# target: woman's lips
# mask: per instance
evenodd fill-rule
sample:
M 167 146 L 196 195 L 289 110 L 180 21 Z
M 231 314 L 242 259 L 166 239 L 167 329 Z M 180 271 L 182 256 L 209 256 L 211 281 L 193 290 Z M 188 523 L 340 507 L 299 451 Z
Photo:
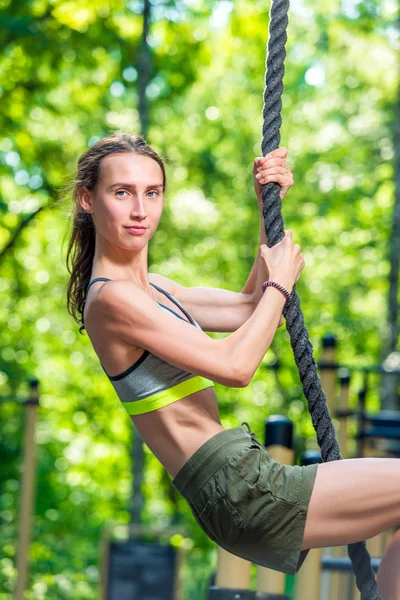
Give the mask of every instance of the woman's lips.
M 148 228 L 130 227 L 126 227 L 127 231 L 132 235 L 140 235 L 145 233 L 147 229 Z

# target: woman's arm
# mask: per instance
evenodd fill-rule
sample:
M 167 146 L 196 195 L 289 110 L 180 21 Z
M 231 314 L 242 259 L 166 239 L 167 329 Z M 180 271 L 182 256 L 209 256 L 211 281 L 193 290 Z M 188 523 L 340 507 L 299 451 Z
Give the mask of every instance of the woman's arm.
M 277 149 L 263 157 L 255 159 L 253 168 L 254 186 L 257 198 L 260 219 L 260 223 L 258 252 L 249 276 L 241 293 L 252 295 L 255 305 L 257 305 L 262 295 L 261 287 L 263 282 L 269 278 L 269 274 L 265 261 L 262 260 L 259 249 L 261 244 L 267 244 L 267 238 L 265 233 L 264 218 L 262 212 L 263 207 L 262 194 L 262 184 L 270 182 L 274 182 L 279 183 L 281 187 L 280 194 L 281 199 L 283 199 L 294 182 L 290 167 L 286 163 L 286 158 L 289 151 L 283 147 Z M 279 327 L 284 321 L 283 316 L 280 320 Z
M 276 288 L 267 288 L 252 315 L 237 331 L 223 339 L 213 339 L 201 330 L 186 322 L 160 309 L 156 302 L 141 288 L 132 281 L 114 281 L 110 280 L 103 285 L 94 299 L 87 319 L 93 320 L 93 326 L 102 327 L 102 336 L 108 339 L 110 345 L 115 340 L 123 341 L 129 345 L 145 349 L 173 365 L 230 387 L 243 387 L 247 385 L 273 340 L 286 299 Z M 290 284 L 284 280 L 279 282 L 291 292 Z M 89 330 L 90 324 L 88 320 L 87 325 Z
M 265 262 L 261 257 L 258 248 L 258 252 L 246 284 L 241 292 L 235 292 L 225 289 L 206 287 L 187 287 L 159 274 L 151 274 L 156 283 L 163 287 L 177 299 L 196 320 L 204 331 L 211 332 L 233 332 L 240 328 L 252 315 L 261 298 L 262 292 L 261 287 L 263 282 L 270 277 Z M 264 219 L 262 213 L 262 183 L 269 181 L 279 182 L 281 189 L 281 197 L 283 198 L 294 182 L 289 168 L 284 161 L 287 154 L 287 148 L 279 148 L 268 155 L 254 161 L 255 190 L 257 197 L 260 218 L 259 245 L 267 243 L 264 226 Z M 278 325 L 279 328 L 284 323 L 284 319 L 281 315 Z
M 262 295 L 261 287 L 263 282 L 269 279 L 269 273 L 265 261 L 261 258 L 259 249 L 261 244 L 267 244 L 267 238 L 265 232 L 264 219 L 261 211 L 260 216 L 260 222 L 259 237 L 258 252 L 251 270 L 250 274 L 242 291 L 243 294 L 247 294 L 252 296 L 254 305 L 257 305 Z

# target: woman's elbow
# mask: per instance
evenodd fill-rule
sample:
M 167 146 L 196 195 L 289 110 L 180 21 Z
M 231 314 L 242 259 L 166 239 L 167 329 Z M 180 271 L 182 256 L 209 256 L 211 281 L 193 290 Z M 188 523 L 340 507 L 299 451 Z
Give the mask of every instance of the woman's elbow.
M 246 372 L 240 372 L 239 370 L 235 370 L 234 374 L 233 375 L 230 387 L 239 388 L 244 388 L 248 386 L 251 380 L 251 376 Z

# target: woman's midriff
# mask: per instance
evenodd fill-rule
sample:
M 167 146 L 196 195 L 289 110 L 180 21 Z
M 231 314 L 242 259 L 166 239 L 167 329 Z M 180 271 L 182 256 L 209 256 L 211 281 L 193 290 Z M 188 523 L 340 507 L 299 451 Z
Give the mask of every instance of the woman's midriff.
M 162 408 L 145 414 L 132 416 L 132 420 L 142 439 L 169 473 L 173 477 L 198 448 L 209 439 L 224 429 L 221 424 L 218 412 L 217 400 L 214 388 L 206 388 Z

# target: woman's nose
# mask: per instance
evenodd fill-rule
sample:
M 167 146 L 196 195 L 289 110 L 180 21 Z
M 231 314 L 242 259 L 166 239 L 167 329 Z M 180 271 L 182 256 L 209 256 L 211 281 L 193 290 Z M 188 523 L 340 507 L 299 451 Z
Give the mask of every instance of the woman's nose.
M 131 209 L 131 215 L 145 217 L 147 213 L 146 212 L 144 203 L 144 199 L 137 197 L 138 198 L 134 198 Z

